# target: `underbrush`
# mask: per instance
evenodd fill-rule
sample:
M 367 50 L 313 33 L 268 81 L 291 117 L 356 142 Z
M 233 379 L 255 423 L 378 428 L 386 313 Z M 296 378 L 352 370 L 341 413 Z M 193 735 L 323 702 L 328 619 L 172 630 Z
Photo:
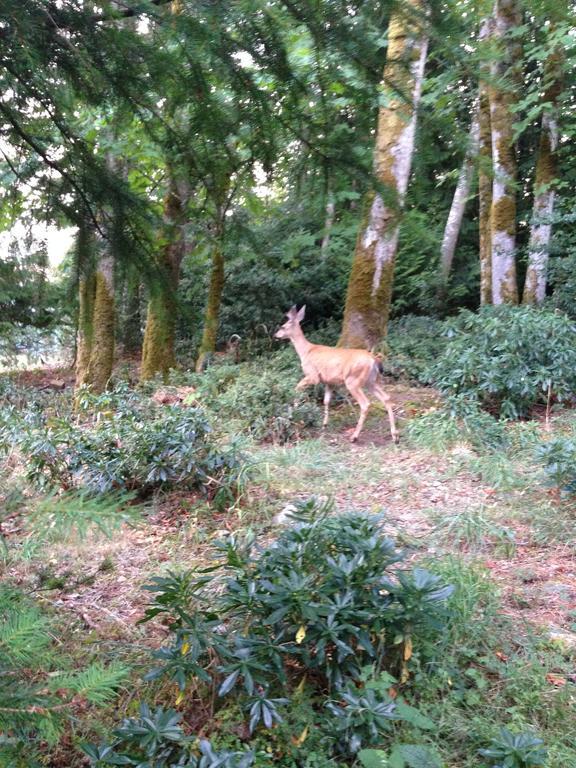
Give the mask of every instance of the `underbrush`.
M 384 374 L 396 378 L 404 378 L 417 383 L 425 384 L 429 383 L 429 368 L 443 352 L 449 342 L 444 332 L 444 323 L 436 318 L 424 316 L 406 315 L 389 323 L 384 353 L 383 369 Z
M 313 428 L 317 428 L 321 422 L 321 411 L 316 401 L 313 389 L 303 392 L 296 392 L 295 388 L 302 375 L 294 351 L 286 349 L 263 359 L 237 365 L 214 365 L 203 374 L 183 375 L 179 381 L 192 385 L 196 390 L 193 399 L 207 409 L 215 421 L 228 431 L 236 430 L 249 435 L 257 440 L 283 444 L 303 437 Z
M 271 753 L 262 748 L 256 765 L 329 765 L 335 760 L 349 761 L 362 750 L 381 744 L 383 740 L 401 742 L 399 727 L 412 739 L 435 726 L 403 696 L 414 672 L 433 658 L 435 645 L 449 618 L 445 604 L 453 589 L 427 570 L 395 566 L 402 558 L 393 541 L 382 537 L 376 520 L 357 515 L 330 516 L 331 506 L 312 501 L 297 505 L 293 526 L 283 532 L 275 543 L 259 551 L 253 537 L 230 538 L 216 545 L 216 564 L 205 569 L 158 577 L 146 588 L 155 596 L 144 617 L 147 621 L 163 616 L 172 634 L 171 642 L 155 654 L 157 665 L 147 676 L 149 680 L 167 676 L 181 689 L 175 701 L 187 709 L 204 709 L 207 721 L 204 730 L 229 749 L 248 741 L 256 754 L 265 742 L 278 745 Z M 115 764 L 121 744 L 116 744 L 108 759 L 96 764 Z M 293 739 L 277 740 L 289 722 Z M 323 759 L 321 763 L 307 761 L 310 749 Z M 230 739 L 230 733 L 245 733 L 244 739 Z M 273 728 L 273 736 L 264 736 L 264 731 Z
M 200 408 L 163 407 L 120 384 L 114 391 L 97 396 L 82 391 L 78 398 L 79 412 L 55 413 L 36 406 L 23 411 L 14 407 L 3 408 L 0 424 L 0 446 L 7 455 L 16 448 L 23 457 L 28 479 L 39 488 L 83 489 L 97 493 L 126 490 L 144 495 L 158 488 L 168 488 L 174 486 L 203 489 L 210 497 L 223 504 L 232 500 L 235 494 L 241 465 L 235 446 L 218 444 L 213 438 L 205 411 Z
M 535 403 L 568 402 L 576 390 L 576 328 L 572 320 L 563 314 L 527 307 L 502 307 L 485 307 L 477 313 L 464 311 L 455 319 L 446 324 L 447 344 L 443 353 L 430 370 L 430 381 L 447 397 L 462 396 L 503 418 L 514 419 L 525 417 Z
M 96 661 L 79 665 L 60 646 L 54 639 L 57 629 L 56 622 L 21 591 L 5 583 L 0 586 L 0 715 L 0 765 L 12 768 L 32 768 L 46 764 L 43 759 L 47 749 L 56 745 L 70 720 L 86 714 L 114 699 L 118 688 L 126 678 L 129 669 L 117 662 L 105 665 Z

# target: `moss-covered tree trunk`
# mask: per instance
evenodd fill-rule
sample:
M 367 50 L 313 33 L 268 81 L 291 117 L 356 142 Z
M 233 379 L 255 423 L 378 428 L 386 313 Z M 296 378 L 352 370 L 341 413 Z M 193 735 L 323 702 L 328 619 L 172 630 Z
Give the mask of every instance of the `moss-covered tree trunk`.
M 92 392 L 99 393 L 104 391 L 111 377 L 113 368 L 115 344 L 115 307 L 114 284 L 114 259 L 108 243 L 98 258 L 95 273 L 95 288 L 92 323 L 92 346 L 85 383 L 89 385 Z
M 542 118 L 539 150 L 537 158 L 534 188 L 534 198 L 528 252 L 528 264 L 522 300 L 524 304 L 539 304 L 545 299 L 547 280 L 547 269 L 552 231 L 552 220 L 556 193 L 555 184 L 558 174 L 556 154 L 558 142 L 558 124 L 557 120 L 558 100 L 562 91 L 560 65 L 561 55 L 555 51 L 548 60 L 545 71 L 545 80 L 551 81 L 544 94 L 544 102 L 548 107 Z
M 460 171 L 450 210 L 447 219 L 442 240 L 440 256 L 440 275 L 441 293 L 445 292 L 452 265 L 466 205 L 469 198 L 478 150 L 479 134 L 479 116 L 477 110 L 473 116 L 469 133 L 467 150 Z
M 125 286 L 122 317 L 119 323 L 119 336 L 124 352 L 129 353 L 134 353 L 141 349 L 142 344 L 141 315 L 141 287 L 140 282 L 128 276 Z
M 88 368 L 93 345 L 93 316 L 96 281 L 94 272 L 93 253 L 93 237 L 87 222 L 81 222 L 76 235 L 76 258 L 78 266 L 78 309 L 76 359 L 76 384 L 77 388 L 87 383 Z
M 401 216 L 410 173 L 413 152 L 417 110 L 420 98 L 427 50 L 427 36 L 423 28 L 423 19 L 427 5 L 421 0 L 410 0 L 402 6 L 395 8 L 389 23 L 387 57 L 384 69 L 374 155 L 375 176 L 386 189 L 385 197 L 377 192 L 369 196 L 357 239 L 347 294 L 342 332 L 339 344 L 345 347 L 374 348 L 385 334 L 390 309 L 394 269 Z
M 517 167 L 513 130 L 515 116 L 513 109 L 517 99 L 519 83 L 519 69 L 521 62 L 521 47 L 510 38 L 511 31 L 520 26 L 522 18 L 516 0 L 496 0 L 494 13 L 493 36 L 500 46 L 491 66 L 491 84 L 489 88 L 493 174 L 491 216 L 491 242 L 492 298 L 494 304 L 518 304 L 518 293 L 516 269 L 516 192 L 515 188 Z
M 156 285 L 152 286 L 148 306 L 142 353 L 141 379 L 147 380 L 160 373 L 165 379 L 176 364 L 175 351 L 175 331 L 178 314 L 177 295 L 181 264 L 186 250 L 185 226 L 186 222 L 186 212 L 189 196 L 189 189 L 187 183 L 177 180 L 172 173 L 170 180 L 170 185 L 164 203 L 164 234 L 165 242 L 161 248 L 158 261 L 159 277 Z
M 222 226 L 220 225 L 215 235 L 211 256 L 211 270 L 204 322 L 202 339 L 196 364 L 196 372 L 204 370 L 208 357 L 215 352 L 216 348 L 221 302 L 224 284 L 225 273 L 224 268 L 224 259 L 222 247 Z

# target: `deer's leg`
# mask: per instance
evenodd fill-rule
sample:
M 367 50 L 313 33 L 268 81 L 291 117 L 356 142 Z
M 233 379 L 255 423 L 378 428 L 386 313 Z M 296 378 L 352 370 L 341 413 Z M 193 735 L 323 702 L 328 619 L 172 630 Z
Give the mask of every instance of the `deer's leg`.
M 332 393 L 331 389 L 327 386 L 325 386 L 324 401 L 324 417 L 322 425 L 323 429 L 328 425 L 329 415 L 329 406 L 331 401 Z
M 355 382 L 351 383 L 346 382 L 346 387 L 352 396 L 358 403 L 360 407 L 360 416 L 355 430 L 351 438 L 351 442 L 355 442 L 358 438 L 363 427 L 369 407 L 370 401 L 359 385 Z
M 304 389 L 309 386 L 319 383 L 311 377 L 306 376 L 300 380 L 296 386 L 296 390 L 300 391 Z
M 399 436 L 396 427 L 394 413 L 393 411 L 391 398 L 379 384 L 375 384 L 373 388 L 373 392 L 375 396 L 386 408 L 388 415 L 390 425 L 390 429 L 393 442 L 396 443 L 399 441 Z

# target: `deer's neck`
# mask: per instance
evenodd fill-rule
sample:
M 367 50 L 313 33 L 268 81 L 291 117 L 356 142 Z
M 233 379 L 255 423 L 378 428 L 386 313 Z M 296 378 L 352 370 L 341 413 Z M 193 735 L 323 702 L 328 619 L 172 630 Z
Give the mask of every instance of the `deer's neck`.
M 299 330 L 290 338 L 301 361 L 304 360 L 311 347 L 313 346 L 305 337 L 301 329 L 297 329 Z

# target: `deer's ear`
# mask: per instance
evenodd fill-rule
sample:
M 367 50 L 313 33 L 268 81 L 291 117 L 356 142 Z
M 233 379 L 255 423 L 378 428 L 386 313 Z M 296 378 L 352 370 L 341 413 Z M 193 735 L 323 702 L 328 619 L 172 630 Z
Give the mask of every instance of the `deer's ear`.
M 297 309 L 296 305 L 293 305 L 288 311 L 286 314 L 287 318 L 291 320 L 295 317 L 297 313 Z
M 296 315 L 296 319 L 299 323 L 300 322 L 304 319 L 306 307 L 306 305 L 303 305 Z

